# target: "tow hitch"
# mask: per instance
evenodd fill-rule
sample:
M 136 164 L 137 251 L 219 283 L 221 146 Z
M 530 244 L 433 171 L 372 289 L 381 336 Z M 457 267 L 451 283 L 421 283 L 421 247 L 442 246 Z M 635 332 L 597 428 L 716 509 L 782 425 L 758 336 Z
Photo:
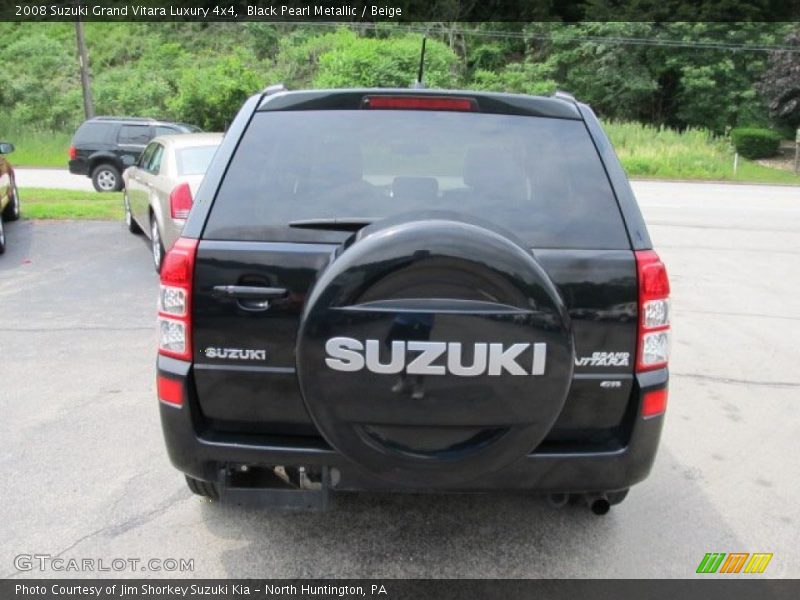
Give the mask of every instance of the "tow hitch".
M 330 484 L 330 473 L 328 467 L 317 467 L 313 471 L 303 467 L 277 467 L 241 464 L 243 465 L 228 465 L 220 470 L 219 475 L 220 502 L 226 504 L 266 507 L 284 510 L 299 510 L 322 511 L 327 510 Z

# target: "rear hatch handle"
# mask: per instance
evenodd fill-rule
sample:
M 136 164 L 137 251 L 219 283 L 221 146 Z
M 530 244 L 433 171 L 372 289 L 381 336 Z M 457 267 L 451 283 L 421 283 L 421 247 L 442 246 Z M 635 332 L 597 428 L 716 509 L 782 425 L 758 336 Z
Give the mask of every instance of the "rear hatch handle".
M 260 286 L 220 285 L 213 288 L 213 295 L 219 297 L 236 299 L 240 308 L 249 311 L 260 311 L 267 310 L 270 306 L 270 300 L 284 298 L 288 296 L 288 291 L 284 288 Z

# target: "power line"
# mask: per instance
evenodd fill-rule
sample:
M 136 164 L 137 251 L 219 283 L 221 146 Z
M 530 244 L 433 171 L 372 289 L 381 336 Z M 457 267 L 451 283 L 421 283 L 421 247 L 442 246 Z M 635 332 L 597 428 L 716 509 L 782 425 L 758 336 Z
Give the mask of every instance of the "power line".
M 592 42 L 600 44 L 653 46 L 681 48 L 752 52 L 773 52 L 778 51 L 800 53 L 800 47 L 794 46 L 763 44 L 731 43 L 704 41 L 691 41 L 657 38 L 646 38 L 607 36 L 567 35 L 524 32 L 474 30 L 447 27 L 440 30 L 444 32 L 472 37 L 527 40 L 581 42 Z M 348 27 L 356 29 L 388 30 L 382 23 L 304 22 L 292 22 L 298 25 L 334 28 L 341 27 Z M 432 26 L 425 27 L 414 25 L 392 25 L 391 29 L 411 33 L 429 34 L 439 28 Z

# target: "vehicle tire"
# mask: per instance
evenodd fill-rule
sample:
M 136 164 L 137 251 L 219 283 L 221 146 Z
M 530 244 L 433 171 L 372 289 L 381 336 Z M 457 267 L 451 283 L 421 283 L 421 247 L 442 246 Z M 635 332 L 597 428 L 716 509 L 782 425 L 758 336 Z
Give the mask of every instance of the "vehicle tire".
M 6 245 L 4 225 L 3 221 L 4 221 L 2 213 L 0 216 L 0 254 L 3 254 L 5 251 Z
M 122 189 L 122 179 L 119 170 L 113 165 L 107 163 L 103 163 L 95 167 L 92 173 L 92 180 L 95 190 L 99 192 L 107 192 L 118 191 Z
M 20 201 L 18 189 L 15 182 L 12 189 L 13 195 L 13 199 L 7 206 L 3 213 L 3 220 L 7 222 L 15 221 L 20 218 Z
M 156 272 L 160 273 L 165 253 L 163 244 L 157 220 L 154 215 L 151 214 L 151 247 L 153 255 L 154 265 Z
M 192 493 L 214 500 L 219 500 L 219 493 L 216 483 L 196 479 L 187 475 L 185 477 L 187 485 Z
M 130 203 L 126 192 L 123 199 L 124 205 L 124 217 L 127 228 L 131 233 L 136 234 L 142 234 L 142 229 L 138 224 L 133 218 L 130 207 Z
M 612 506 L 620 504 L 627 496 L 629 492 L 629 487 L 628 489 L 620 490 L 612 492 L 609 492 L 606 494 L 610 505 Z

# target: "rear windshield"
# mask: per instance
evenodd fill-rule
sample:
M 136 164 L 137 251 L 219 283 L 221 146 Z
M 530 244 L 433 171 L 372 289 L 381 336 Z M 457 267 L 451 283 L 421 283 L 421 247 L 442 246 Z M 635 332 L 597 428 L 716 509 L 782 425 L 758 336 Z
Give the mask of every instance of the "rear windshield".
M 210 239 L 281 241 L 340 241 L 347 233 L 312 231 L 288 227 L 290 221 L 320 218 L 378 218 L 425 210 L 446 210 L 476 216 L 512 231 L 533 248 L 630 248 L 622 218 L 598 155 L 583 122 L 561 119 L 474 113 L 374 110 L 330 111 L 256 112 L 230 164 L 211 211 L 203 237 Z
M 177 150 L 176 155 L 177 169 L 179 175 L 204 175 L 215 152 L 218 146 L 205 146 L 186 148 Z

